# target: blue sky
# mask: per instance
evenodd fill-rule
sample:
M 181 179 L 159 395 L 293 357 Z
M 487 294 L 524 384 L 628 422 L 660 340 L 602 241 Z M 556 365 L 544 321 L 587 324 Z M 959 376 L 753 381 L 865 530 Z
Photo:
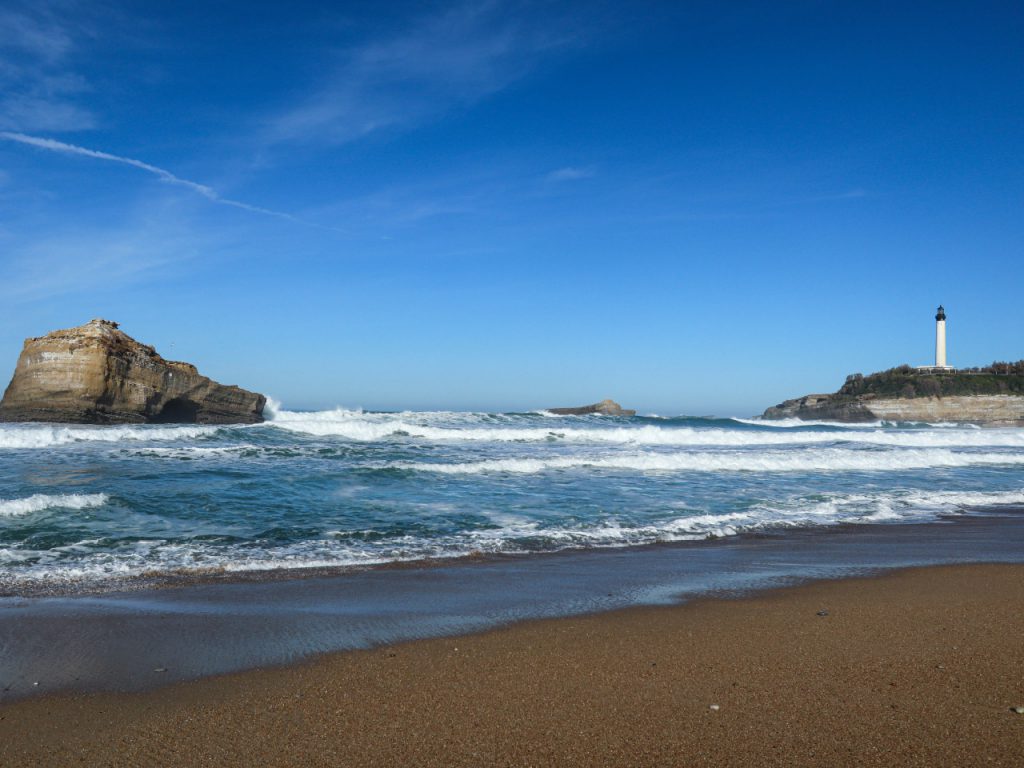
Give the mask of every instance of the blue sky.
M 0 378 L 9 379 L 23 338 L 104 316 L 169 357 L 195 362 L 206 375 L 270 394 L 290 407 L 440 408 L 518 410 L 610 398 L 651 413 L 750 414 L 789 396 L 838 388 L 847 373 L 931 362 L 935 305 L 948 307 L 950 363 L 967 366 L 1024 357 L 1019 302 L 1024 274 L 1024 15 L 1018 3 L 430 3 L 6 2 L 0 11 Z

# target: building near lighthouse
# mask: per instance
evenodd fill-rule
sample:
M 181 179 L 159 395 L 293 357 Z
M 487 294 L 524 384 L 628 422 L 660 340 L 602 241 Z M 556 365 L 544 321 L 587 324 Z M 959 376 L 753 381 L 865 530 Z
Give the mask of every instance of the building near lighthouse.
M 937 310 L 935 318 L 936 323 L 935 336 L 935 361 L 934 365 L 928 366 L 920 366 L 916 369 L 923 372 L 941 373 L 956 372 L 955 368 L 947 364 L 946 345 L 946 316 L 944 308 L 941 304 Z

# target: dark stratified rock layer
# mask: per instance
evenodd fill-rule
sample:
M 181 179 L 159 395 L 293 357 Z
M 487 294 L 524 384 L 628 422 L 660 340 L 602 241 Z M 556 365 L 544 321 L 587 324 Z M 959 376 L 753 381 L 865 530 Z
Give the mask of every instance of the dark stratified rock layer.
M 872 422 L 878 417 L 868 409 L 863 402 L 857 401 L 843 402 L 838 400 L 831 394 L 812 394 L 799 398 L 791 399 L 765 410 L 761 418 L 770 419 L 797 418 L 804 420 L 825 420 L 851 423 Z
M 0 404 L 0 421 L 32 421 L 103 424 L 118 423 L 202 423 L 209 424 L 256 423 L 261 421 L 266 397 L 237 387 L 221 385 L 201 375 L 192 364 L 165 360 L 152 347 L 139 343 L 118 329 L 117 323 L 104 320 L 93 320 L 85 325 L 26 340 L 13 377 Z
M 581 407 L 553 408 L 548 409 L 548 412 L 559 415 L 582 415 L 597 414 L 615 416 L 634 416 L 637 411 L 629 409 L 624 409 L 618 404 L 612 400 L 607 399 L 597 403 Z

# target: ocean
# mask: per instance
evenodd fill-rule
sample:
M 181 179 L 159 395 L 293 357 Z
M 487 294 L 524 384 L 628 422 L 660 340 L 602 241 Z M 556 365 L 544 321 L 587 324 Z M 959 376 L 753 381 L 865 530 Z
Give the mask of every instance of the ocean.
M 194 581 L 237 574 L 301 574 L 303 569 L 357 570 L 399 563 L 431 564 L 568 551 L 627 549 L 667 543 L 789 536 L 841 526 L 894 526 L 935 522 L 1024 505 L 1024 429 L 983 429 L 961 425 L 770 422 L 734 418 L 559 416 L 543 413 L 288 411 L 272 403 L 264 424 L 240 426 L 150 425 L 101 427 L 27 424 L 0 424 L 0 592 L 6 595 L 68 595 L 130 589 L 175 580 Z

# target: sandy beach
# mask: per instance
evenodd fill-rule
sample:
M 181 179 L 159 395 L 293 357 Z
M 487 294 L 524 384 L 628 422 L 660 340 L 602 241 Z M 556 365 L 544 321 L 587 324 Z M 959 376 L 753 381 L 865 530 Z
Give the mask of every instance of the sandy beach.
M 1024 702 L 1024 565 L 970 565 L 913 569 L 870 578 L 815 583 L 739 599 L 709 599 L 673 607 L 633 609 L 580 617 L 529 622 L 475 635 L 404 643 L 371 650 L 326 655 L 303 664 L 177 684 L 141 693 L 46 696 L 0 707 L 0 763 L 7 765 L 821 765 L 1019 765 L 1024 754 L 1024 716 L 1011 710 Z
M 1024 768 L 1024 336 L 1021 332 L 1024 64 L 1023 4 L 615 2 L 175 2 L 0 0 L 0 768 L 50 767 L 736 768 Z

